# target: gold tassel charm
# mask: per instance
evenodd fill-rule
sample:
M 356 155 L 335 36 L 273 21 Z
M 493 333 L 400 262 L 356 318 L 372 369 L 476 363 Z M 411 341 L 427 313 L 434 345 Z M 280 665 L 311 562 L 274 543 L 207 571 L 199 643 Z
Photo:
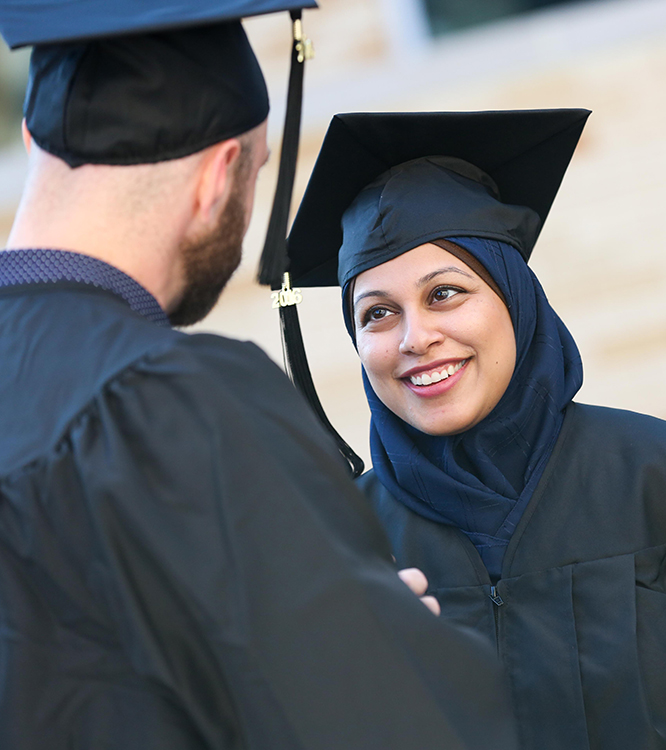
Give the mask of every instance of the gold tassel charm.
M 286 307 L 299 304 L 303 298 L 300 289 L 291 287 L 290 278 L 290 274 L 286 271 L 283 276 L 282 286 L 281 291 L 271 292 L 272 305 L 272 309 L 278 309 L 282 307 Z
M 308 38 L 304 38 L 302 22 L 300 18 L 293 20 L 293 37 L 296 44 L 297 60 L 299 63 L 303 63 L 307 60 L 314 58 L 314 49 L 312 41 Z

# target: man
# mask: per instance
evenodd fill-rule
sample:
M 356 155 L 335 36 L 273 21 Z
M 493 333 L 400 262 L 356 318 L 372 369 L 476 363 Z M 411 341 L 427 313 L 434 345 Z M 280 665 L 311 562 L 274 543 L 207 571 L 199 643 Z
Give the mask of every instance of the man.
M 92 42 L 38 47 L 33 54 L 24 135 L 30 155 L 28 179 L 6 251 L 0 253 L 0 649 L 3 667 L 0 706 L 0 746 L 9 750 L 223 748 L 355 749 L 512 748 L 512 732 L 499 681 L 485 649 L 470 637 L 439 623 L 394 574 L 385 540 L 349 481 L 336 451 L 282 373 L 255 346 L 208 335 L 188 336 L 168 326 L 189 324 L 205 316 L 238 263 L 258 172 L 267 158 L 265 123 L 268 106 L 263 78 L 239 23 Z

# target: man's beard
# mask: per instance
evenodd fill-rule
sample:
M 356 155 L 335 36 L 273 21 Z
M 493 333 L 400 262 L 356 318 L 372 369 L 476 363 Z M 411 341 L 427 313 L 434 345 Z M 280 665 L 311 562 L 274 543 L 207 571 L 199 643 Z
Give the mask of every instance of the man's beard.
M 223 289 L 239 265 L 242 255 L 242 245 L 245 229 L 245 209 L 241 198 L 243 194 L 243 186 L 239 185 L 230 195 L 226 206 L 219 219 L 218 225 L 206 236 L 184 242 L 181 246 L 181 255 L 184 270 L 185 286 L 182 298 L 177 306 L 169 315 L 170 323 L 175 326 L 188 326 L 200 321 L 209 313 L 216 303 Z

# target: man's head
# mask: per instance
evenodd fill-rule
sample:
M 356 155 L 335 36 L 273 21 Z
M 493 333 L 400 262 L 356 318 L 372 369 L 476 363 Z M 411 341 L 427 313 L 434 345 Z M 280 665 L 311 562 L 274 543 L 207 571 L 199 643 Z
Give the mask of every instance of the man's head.
M 72 250 L 99 258 L 123 270 L 138 281 L 154 295 L 175 325 L 189 325 L 203 318 L 210 310 L 240 261 L 243 240 L 251 216 L 258 173 L 267 160 L 266 121 L 246 134 L 220 142 L 189 156 L 163 162 L 125 166 L 107 165 L 85 165 L 75 168 L 36 145 L 24 126 L 24 137 L 29 154 L 29 172 L 22 200 L 8 244 L 10 248 L 43 247 Z
M 239 23 L 75 44 L 52 45 L 34 49 L 26 105 L 25 137 L 31 152 L 30 176 L 9 245 L 61 247 L 99 257 L 129 273 L 153 293 L 177 325 L 193 323 L 208 312 L 239 261 L 243 236 L 249 223 L 258 171 L 267 158 L 266 134 L 267 94 L 261 71 Z

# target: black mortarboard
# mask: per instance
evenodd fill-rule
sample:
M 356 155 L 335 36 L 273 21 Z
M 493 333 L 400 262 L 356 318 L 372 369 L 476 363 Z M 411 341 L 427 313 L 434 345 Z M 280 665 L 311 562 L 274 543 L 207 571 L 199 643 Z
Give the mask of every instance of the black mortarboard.
M 516 246 L 527 260 L 554 199 L 590 111 L 582 109 L 431 113 L 364 113 L 336 115 L 331 122 L 288 240 L 289 268 L 293 283 L 302 286 L 329 286 L 348 281 L 350 277 L 431 239 L 470 235 L 495 237 Z M 398 195 L 402 203 L 398 217 L 390 202 Z M 345 241 L 343 246 L 342 218 L 353 202 L 355 206 L 345 220 Z M 368 236 L 373 233 L 382 235 L 378 242 Z M 343 273 L 338 273 L 339 252 Z
M 527 261 L 552 204 L 590 111 L 579 109 L 430 113 L 364 113 L 336 115 L 328 130 L 288 240 L 290 282 L 298 286 L 345 286 L 354 276 L 431 240 L 468 236 L 496 239 L 514 245 Z M 286 357 L 293 379 L 337 442 L 356 474 L 362 463 L 330 425 L 316 394 L 305 355 L 297 317 L 293 311 L 283 326 Z
M 141 0 L 39 0 L 4 0 L 0 9 L 0 31 L 11 48 L 34 44 L 25 118 L 37 144 L 75 166 L 85 163 L 127 164 L 152 162 L 183 156 L 250 129 L 265 119 L 269 107 L 262 73 L 238 20 L 245 17 L 289 9 L 294 25 L 291 73 L 277 193 L 262 262 L 261 282 L 278 286 L 285 267 L 285 239 L 300 129 L 303 65 L 309 51 L 300 23 L 301 8 L 317 7 L 313 0 Z

